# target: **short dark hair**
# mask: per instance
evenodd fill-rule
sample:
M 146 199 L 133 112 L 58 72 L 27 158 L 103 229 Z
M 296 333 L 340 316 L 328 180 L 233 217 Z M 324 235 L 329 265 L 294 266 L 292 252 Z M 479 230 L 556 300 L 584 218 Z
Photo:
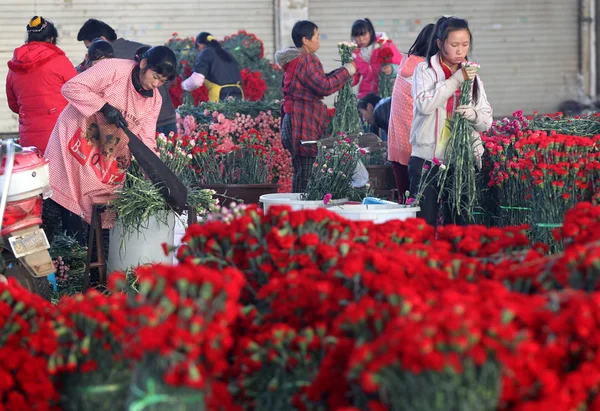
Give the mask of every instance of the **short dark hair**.
M 358 109 L 362 109 L 366 111 L 368 104 L 371 104 L 374 108 L 381 99 L 381 97 L 374 93 L 368 93 L 368 94 L 363 97 L 363 98 L 359 100 L 358 105 Z
M 173 51 L 168 46 L 156 46 L 143 50 L 145 47 L 140 48 L 136 54 L 136 61 L 140 61 L 146 58 L 147 64 L 145 70 L 150 69 L 154 71 L 158 74 L 167 78 L 168 81 L 172 81 L 175 77 L 177 73 L 176 69 L 177 67 L 177 59 Z
M 295 23 L 292 30 L 291 36 L 295 46 L 299 48 L 303 45 L 302 40 L 303 38 L 312 39 L 318 27 L 316 24 L 311 21 L 306 20 L 302 20 Z
M 368 18 L 363 18 L 365 19 L 360 19 L 355 21 L 352 26 L 351 31 L 351 39 L 353 42 L 355 38 L 366 33 L 370 33 L 370 39 L 369 46 L 376 41 L 376 35 L 374 27 L 372 23 Z
M 117 35 L 114 29 L 110 26 L 102 21 L 95 19 L 88 19 L 82 26 L 79 31 L 77 37 L 77 41 L 87 41 L 91 42 L 95 39 L 100 37 L 104 37 L 107 41 L 112 42 L 117 39 Z
M 41 16 L 34 16 L 30 21 L 27 26 L 27 42 L 48 42 L 54 44 L 56 44 L 58 36 L 57 30 L 53 23 L 45 19 Z

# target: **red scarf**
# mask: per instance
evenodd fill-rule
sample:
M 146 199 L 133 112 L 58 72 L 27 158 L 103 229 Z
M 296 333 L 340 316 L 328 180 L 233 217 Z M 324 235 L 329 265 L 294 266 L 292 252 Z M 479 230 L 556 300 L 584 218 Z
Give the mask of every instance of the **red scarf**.
M 451 119 L 453 113 L 455 108 L 456 108 L 455 103 L 458 105 L 461 93 L 461 88 L 459 87 L 452 96 L 448 99 L 446 104 L 447 118 Z M 439 62 L 442 68 L 445 75 L 445 79 L 450 78 L 453 74 L 449 66 L 444 63 L 440 53 L 439 58 Z

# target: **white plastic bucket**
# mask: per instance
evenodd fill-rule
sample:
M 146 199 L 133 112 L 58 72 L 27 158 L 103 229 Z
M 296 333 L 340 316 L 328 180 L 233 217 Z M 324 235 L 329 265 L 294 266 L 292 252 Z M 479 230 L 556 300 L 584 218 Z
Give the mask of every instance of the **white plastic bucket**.
M 166 242 L 168 246 L 172 247 L 174 243 L 174 236 L 176 216 L 173 212 L 164 213 L 166 214 L 158 218 L 152 216 L 144 227 L 140 227 L 138 231 L 131 233 L 124 234 L 122 226 L 118 220 L 110 232 L 109 252 L 107 264 L 108 273 L 118 270 L 122 271 L 142 265 L 154 263 L 160 263 L 173 264 L 173 254 L 165 256 L 163 251 L 162 244 Z
M 301 193 L 275 193 L 271 194 L 265 194 L 260 196 L 259 200 L 263 205 L 264 213 L 266 214 L 270 206 L 281 205 L 287 205 L 291 207 L 293 211 L 307 209 L 315 209 L 327 207 L 338 204 L 343 204 L 349 200 L 345 199 L 331 200 L 326 206 L 322 200 L 314 200 L 308 201 L 300 199 Z
M 174 240 L 174 246 L 179 248 L 182 239 L 185 235 L 188 225 L 187 223 L 188 219 L 188 212 L 183 212 L 181 216 L 175 216 Z M 175 253 L 173 253 L 173 265 L 177 265 L 178 261 Z
M 392 220 L 404 220 L 416 217 L 417 212 L 420 211 L 420 207 L 407 207 L 395 204 L 348 204 L 330 207 L 328 209 L 350 220 L 361 221 L 370 221 L 380 224 Z

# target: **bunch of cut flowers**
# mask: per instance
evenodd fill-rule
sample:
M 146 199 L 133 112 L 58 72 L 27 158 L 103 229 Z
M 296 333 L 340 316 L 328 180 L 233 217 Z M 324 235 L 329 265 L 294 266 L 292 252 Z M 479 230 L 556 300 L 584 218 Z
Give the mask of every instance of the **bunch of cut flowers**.
M 221 43 L 222 47 L 231 53 L 239 64 L 242 71 L 242 79 L 244 83 L 244 87 L 245 98 L 251 100 L 255 99 L 260 100 L 271 101 L 282 98 L 281 82 L 282 82 L 283 71 L 276 65 L 269 61 L 265 56 L 264 43 L 254 34 L 241 30 L 234 34 L 225 37 Z M 245 71 L 251 73 L 256 79 L 256 84 L 259 88 L 247 87 L 245 75 Z
M 225 37 L 221 43 L 222 47 L 230 52 L 234 56 L 241 68 L 253 68 L 260 59 L 264 58 L 265 53 L 264 44 L 255 34 L 240 29 L 237 33 Z
M 252 101 L 258 101 L 262 99 L 264 95 L 268 88 L 266 83 L 261 76 L 261 73 L 257 71 L 253 71 L 249 69 L 244 69 L 240 72 L 242 79 L 242 86 L 244 93 L 244 99 Z
M 200 185 L 221 184 L 264 184 L 268 183 L 269 161 L 271 154 L 267 150 L 257 130 L 251 130 L 246 134 L 238 137 L 236 143 L 230 135 L 221 139 L 205 132 L 199 134 L 192 152 L 192 167 L 195 172 L 196 180 Z
M 519 154 L 519 163 L 522 174 L 528 181 L 530 194 L 532 234 L 535 240 L 550 244 L 552 251 L 556 251 L 562 247 L 552 236 L 552 230 L 561 225 L 566 212 L 578 202 L 583 201 L 590 201 L 592 197 L 592 184 L 589 163 L 594 158 L 592 154 L 596 149 L 596 144 L 600 136 L 594 138 L 571 136 L 556 134 L 549 136 L 544 132 L 535 132 L 530 135 L 519 140 L 515 145 L 516 150 Z
M 352 82 L 350 81 L 343 86 L 339 91 L 335 100 L 335 113 L 332 120 L 331 133 L 334 137 L 340 133 L 357 134 L 362 130 L 359 114 L 356 108 L 358 103 L 357 98 L 352 89 Z M 342 42 L 338 44 L 338 49 L 341 59 L 342 66 L 353 61 L 353 53 L 357 46 L 355 43 Z
M 331 200 L 346 199 L 351 198 L 355 188 L 353 185 L 353 179 L 360 161 L 362 157 L 366 154 L 365 150 L 360 148 L 356 140 L 354 140 L 342 134 L 340 138 L 334 141 L 331 149 L 326 148 L 321 142 L 317 143 L 318 149 L 318 153 L 310 173 L 307 186 L 305 190 L 301 195 L 302 200 L 321 200 L 327 205 Z
M 348 378 L 352 384 L 358 386 L 371 401 L 369 409 L 402 409 L 457 410 L 472 408 L 491 411 L 498 410 L 502 389 L 502 361 L 514 355 L 513 351 L 523 340 L 527 342 L 527 333 L 519 335 L 520 327 L 517 313 L 541 307 L 539 299 L 536 305 L 526 297 L 510 293 L 497 282 L 470 286 L 458 281 L 448 282 L 446 288 L 435 290 L 425 281 L 415 279 L 404 286 L 392 301 L 392 307 L 382 302 L 364 298 L 348 307 L 348 314 L 343 314 L 339 320 L 345 320 L 344 328 L 347 333 L 351 330 L 357 340 L 356 348 L 350 357 Z M 377 330 L 372 338 L 366 337 L 373 328 Z M 361 399 L 361 395 L 354 395 L 355 401 Z M 361 317 L 354 312 L 365 313 Z
M 467 221 L 473 217 L 478 197 L 477 178 L 478 161 L 474 151 L 477 145 L 482 145 L 481 141 L 475 136 L 473 127 L 468 120 L 455 112 L 452 122 L 452 129 L 445 155 L 445 159 L 448 167 L 437 175 L 440 189 L 438 200 L 446 196 L 451 213 L 452 221 L 463 219 Z M 459 105 L 469 105 L 472 101 L 471 92 L 474 80 L 467 80 L 462 84 Z M 464 62 L 462 67 L 473 67 L 480 68 L 479 64 L 472 62 Z
M 78 410 L 90 408 L 98 411 L 125 407 L 125 401 L 131 376 L 130 363 L 124 358 L 122 344 L 129 325 L 127 316 L 123 309 L 125 294 L 115 293 L 108 296 L 91 289 L 88 293 L 64 298 L 57 304 L 53 322 L 53 326 L 58 336 L 58 349 L 50 358 L 51 368 L 56 368 L 57 382 L 61 396 L 61 405 L 64 410 Z
M 83 275 L 85 268 L 87 253 L 87 248 L 80 245 L 76 239 L 60 232 L 55 235 L 50 249 L 51 255 L 53 258 L 56 270 L 57 289 L 53 296 L 53 299 L 59 299 L 64 295 L 71 295 L 81 292 L 83 283 Z
M 255 325 L 240 321 L 239 327 L 240 339 L 235 346 L 231 375 L 236 377 L 231 385 L 232 389 L 236 394 L 236 402 L 244 405 L 244 409 L 261 411 L 293 409 L 301 390 L 313 381 L 323 357 L 323 349 L 326 344 L 324 327 L 308 327 L 298 330 L 288 324 L 268 321 L 262 324 L 256 317 L 256 312 L 248 307 L 249 319 L 255 317 Z
M 161 189 L 146 178 L 145 174 L 134 158 L 127 172 L 126 179 L 122 187 L 116 191 L 116 197 L 110 201 L 110 209 L 116 213 L 117 221 L 122 225 L 124 234 L 131 234 L 139 231 L 148 225 L 151 218 L 155 218 L 166 225 L 168 213 L 172 211 L 165 198 L 161 193 Z M 182 181 L 188 188 L 188 206 L 194 209 L 198 215 L 203 215 L 217 203 L 213 198 L 214 191 L 202 189 L 193 185 L 193 175 L 190 170 L 191 156 L 189 152 L 194 146 L 194 142 L 179 138 L 173 134 L 167 136 L 160 134 L 157 138 L 157 148 L 159 157 Z
M 201 132 L 205 131 L 220 139 L 230 137 L 235 142 L 241 136 L 251 134 L 258 131 L 260 143 L 269 152 L 268 171 L 267 183 L 280 184 L 280 192 L 289 192 L 291 188 L 292 169 L 290 152 L 283 147 L 280 134 L 279 101 L 268 101 L 229 100 L 222 102 L 207 102 L 198 107 L 179 107 L 179 137 L 196 139 Z
M 447 170 L 447 166 L 436 157 L 434 157 L 431 162 L 425 161 L 422 167 L 420 179 L 417 191 L 413 196 L 408 190 L 405 194 L 405 204 L 413 207 L 418 206 L 425 197 L 425 190 L 437 180 L 439 173 L 443 173 Z
M 58 399 L 58 394 L 52 381 L 51 374 L 54 369 L 48 358 L 57 348 L 56 335 L 52 327 L 51 318 L 52 305 L 41 297 L 30 292 L 11 280 L 7 283 L 0 283 L 0 408 L 9 411 L 14 411 L 30 409 L 48 410 L 55 406 Z
M 392 72 L 390 74 L 386 74 L 383 70 L 380 71 L 378 79 L 378 95 L 382 98 L 390 97 L 392 95 L 393 87 L 396 75 L 393 60 L 394 55 L 393 51 L 389 45 L 390 40 L 386 40 L 381 43 L 377 57 L 377 61 L 381 66 L 381 68 L 388 66 L 392 68 Z
M 129 409 L 162 410 L 167 405 L 180 410 L 219 409 L 210 405 L 216 395 L 227 395 L 218 379 L 228 366 L 227 354 L 233 343 L 229 326 L 236 318 L 240 309 L 238 299 L 245 280 L 236 268 L 226 268 L 220 271 L 190 264 L 176 266 L 159 265 L 144 267 L 137 270 L 139 291 L 138 295 L 128 295 L 122 308 L 130 319 L 130 327 L 126 330 L 127 336 L 123 346 L 125 356 L 136 362 L 128 399 Z M 125 276 L 121 273 L 112 273 L 110 289 L 118 292 L 127 287 Z

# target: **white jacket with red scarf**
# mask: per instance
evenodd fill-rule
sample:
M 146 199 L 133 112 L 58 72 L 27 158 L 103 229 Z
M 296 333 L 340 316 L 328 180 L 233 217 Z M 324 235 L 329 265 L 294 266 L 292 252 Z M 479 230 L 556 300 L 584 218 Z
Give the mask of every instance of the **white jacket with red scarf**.
M 447 79 L 439 60 L 438 54 L 430 58 L 430 66 L 426 61 L 419 64 L 414 72 L 412 87 L 412 95 L 414 102 L 414 115 L 410 135 L 410 141 L 412 148 L 412 156 L 431 161 L 435 157 L 441 161 L 445 160 L 443 150 L 436 150 L 447 118 L 447 103 L 449 98 L 456 96 L 456 92 L 461 86 L 458 80 L 451 77 Z M 493 120 L 492 113 L 492 108 L 487 99 L 483 83 L 477 75 L 477 97 L 473 102 L 477 117 L 476 121 L 472 124 L 474 129 L 474 148 L 476 157 L 480 159 L 483 152 L 483 147 L 479 133 L 486 131 L 490 128 Z M 452 105 L 456 108 L 458 101 Z

